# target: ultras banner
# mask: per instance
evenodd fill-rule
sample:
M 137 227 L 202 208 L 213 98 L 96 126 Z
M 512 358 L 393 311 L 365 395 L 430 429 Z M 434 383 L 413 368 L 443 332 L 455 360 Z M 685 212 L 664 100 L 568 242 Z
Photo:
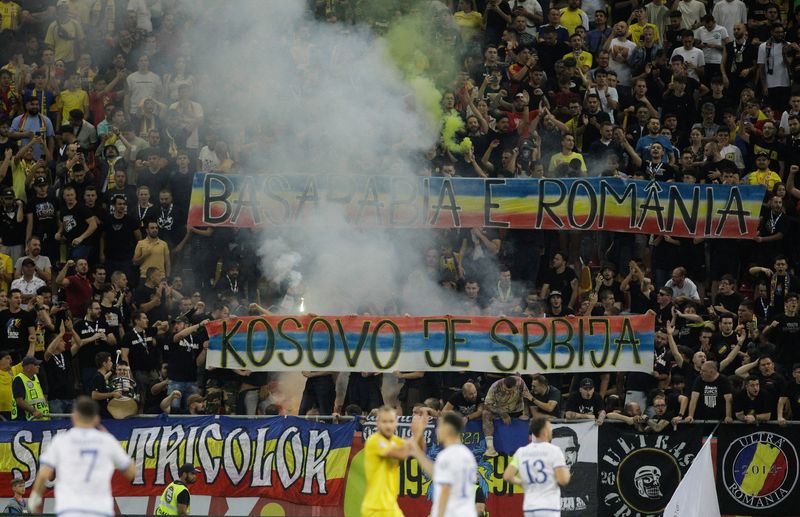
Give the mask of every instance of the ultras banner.
M 493 458 L 482 457 L 487 445 L 480 421 L 469 421 L 462 435 L 462 442 L 474 453 L 478 466 L 478 483 L 487 498 L 487 509 L 490 515 L 520 515 L 522 506 L 522 489 L 503 481 L 503 474 L 514 452 L 528 443 L 528 421 L 514 419 L 509 426 L 499 420 L 495 421 L 494 444 L 500 455 Z M 572 476 L 570 484 L 561 490 L 562 516 L 569 517 L 596 515 L 597 505 L 597 481 L 598 427 L 592 422 L 578 422 L 567 424 L 555 424 L 552 442 L 562 448 Z M 429 515 L 431 480 L 424 474 L 415 460 L 411 459 L 401 463 L 399 502 L 406 515 Z M 356 516 L 360 514 L 360 498 L 363 494 L 363 454 L 359 453 L 353 459 L 345 497 L 345 515 Z M 441 448 L 435 438 L 434 426 L 432 422 L 424 434 L 429 456 L 435 458 Z M 399 417 L 397 435 L 406 438 L 410 437 L 410 416 Z M 370 419 L 365 423 L 363 431 L 364 440 L 376 431 L 375 419 Z
M 659 434 L 641 434 L 613 425 L 603 425 L 599 437 L 598 468 L 599 516 L 661 516 L 671 497 L 702 445 L 702 426 L 683 426 L 674 431 L 670 428 Z
M 137 465 L 137 474 L 132 483 L 116 474 L 113 485 L 115 495 L 134 496 L 160 495 L 167 484 L 177 478 L 179 466 L 186 462 L 193 463 L 201 469 L 197 483 L 192 486 L 192 495 L 265 497 L 308 505 L 327 506 L 340 504 L 345 482 L 356 423 L 333 425 L 316 423 L 293 417 L 276 417 L 253 420 L 234 419 L 223 417 L 199 417 L 188 419 L 173 418 L 112 420 L 103 421 L 109 432 L 117 438 Z M 24 427 L 12 422 L 0 422 L 0 486 L 9 486 L 12 477 L 22 477 L 30 487 L 36 475 L 40 451 L 45 450 L 55 435 L 71 426 L 68 420 L 54 420 L 45 422 L 27 422 Z
M 454 228 L 481 227 L 563 230 L 597 230 L 711 238 L 739 238 L 755 236 L 765 187 L 746 185 L 699 185 L 596 177 L 588 178 L 496 179 L 388 176 L 384 175 L 240 175 L 197 173 L 194 179 L 189 221 L 192 226 L 226 226 L 230 227 L 291 226 L 310 221 L 324 225 L 338 222 L 366 227 L 421 227 Z
M 744 515 L 796 516 L 800 511 L 800 488 L 798 484 L 798 452 L 797 447 L 800 442 L 800 430 L 796 427 L 781 427 L 773 425 L 741 426 L 719 426 L 717 446 L 717 488 L 720 510 L 724 513 Z
M 546 318 L 537 319 L 451 316 L 321 316 L 304 315 L 230 318 L 209 323 L 207 327 L 210 338 L 207 363 L 211 367 L 244 368 L 254 371 L 289 371 L 322 370 L 367 372 L 402 371 L 456 371 L 471 370 L 514 373 L 562 373 L 604 371 L 652 371 L 654 347 L 654 317 L 650 315 L 635 316 Z

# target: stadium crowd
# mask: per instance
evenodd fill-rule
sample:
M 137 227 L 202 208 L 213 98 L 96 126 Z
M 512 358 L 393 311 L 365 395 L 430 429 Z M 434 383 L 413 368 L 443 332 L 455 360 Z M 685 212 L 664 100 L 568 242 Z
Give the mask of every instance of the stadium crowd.
M 482 419 L 489 436 L 493 420 L 542 414 L 571 419 L 621 420 L 644 431 L 658 432 L 671 422 L 800 419 L 800 334 L 797 221 L 800 188 L 795 185 L 800 147 L 800 91 L 793 88 L 800 66 L 800 10 L 787 2 L 727 0 L 663 2 L 572 0 L 550 3 L 534 0 L 425 1 L 409 4 L 434 10 L 440 47 L 457 57 L 461 70 L 443 94 L 442 111 L 461 116 L 474 146 L 460 155 L 439 144 L 419 159 L 419 174 L 467 177 L 568 177 L 592 175 L 690 183 L 767 185 L 756 239 L 693 239 L 628 233 L 478 229 L 427 231 L 421 269 L 408 272 L 431 280 L 460 298 L 461 313 L 534 317 L 656 313 L 656 351 L 652 374 L 630 373 L 509 377 L 483 372 L 350 374 L 345 392 L 336 395 L 336 372 L 308 372 L 299 413 L 368 413 L 382 404 L 382 377 L 394 374 L 402 385 L 398 396 L 404 414 L 454 408 L 467 419 Z M 271 403 L 272 376 L 268 373 L 204 368 L 208 320 L 278 310 L 287 290 L 262 277 L 255 251 L 257 230 L 193 227 L 186 224 L 194 171 L 235 172 L 245 169 L 252 142 L 203 91 L 216 86 L 201 70 L 184 35 L 215 14 L 190 12 L 173 0 L 1 0 L 0 9 L 0 139 L 0 350 L 0 415 L 26 421 L 69 411 L 76 394 L 85 393 L 101 403 L 104 416 L 138 413 L 275 414 L 282 409 Z M 310 1 L 311 12 L 319 21 L 347 25 L 358 19 L 362 2 L 343 0 Z M 404 313 L 408 307 L 364 307 L 364 313 Z M 379 32 L 403 9 L 384 20 L 369 20 Z

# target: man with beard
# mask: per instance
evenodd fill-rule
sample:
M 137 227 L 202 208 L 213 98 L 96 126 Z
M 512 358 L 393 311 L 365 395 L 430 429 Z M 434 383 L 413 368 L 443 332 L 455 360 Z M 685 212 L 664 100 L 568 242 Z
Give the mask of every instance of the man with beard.
M 769 209 L 762 215 L 758 230 L 758 234 L 753 240 L 760 245 L 755 248 L 755 253 L 756 263 L 761 264 L 768 264 L 770 260 L 777 255 L 783 253 L 784 249 L 784 240 L 789 234 L 790 228 L 788 219 L 783 211 L 783 199 L 775 195 L 769 202 Z M 759 166 L 763 166 L 767 160 L 765 155 L 760 155 L 757 159 L 757 164 L 761 162 Z M 757 173 L 751 173 L 751 176 Z
M 772 120 L 763 122 L 762 129 L 760 137 L 752 124 L 744 124 L 744 131 L 740 132 L 739 137 L 750 145 L 752 152 L 751 154 L 757 156 L 762 153 L 768 154 L 769 162 L 769 168 L 775 171 L 781 176 L 785 175 L 786 153 L 786 148 L 778 139 L 776 124 Z
M 613 28 L 613 38 L 608 39 L 603 47 L 610 51 L 610 57 L 609 68 L 617 74 L 618 82 L 627 92 L 631 85 L 631 77 L 632 71 L 628 61 L 629 54 L 636 49 L 636 44 L 628 39 L 628 24 L 624 21 L 618 21 Z
M 552 261 L 552 268 L 546 274 L 542 287 L 540 295 L 541 300 L 547 299 L 550 294 L 551 290 L 558 291 L 564 300 L 568 300 L 567 307 L 572 307 L 577 299 L 578 285 L 578 280 L 574 270 L 568 266 L 568 260 L 564 253 L 558 251 L 554 253 Z
M 158 222 L 154 220 L 150 220 L 146 224 L 147 237 L 139 242 L 136 246 L 132 261 L 134 265 L 139 266 L 140 278 L 144 279 L 148 270 L 152 268 L 156 268 L 164 275 L 169 275 L 171 270 L 169 247 L 166 242 L 159 238 L 159 229 Z
M 36 161 L 45 157 L 48 161 L 53 159 L 52 152 L 54 148 L 54 131 L 52 123 L 48 118 L 40 114 L 40 109 L 39 100 L 34 97 L 29 97 L 25 103 L 26 112 L 14 118 L 12 122 L 9 134 L 11 138 L 20 140 L 20 146 L 24 146 L 37 135 L 46 139 L 46 146 L 36 143 L 33 147 L 33 156 Z
M 184 150 L 179 150 L 176 159 L 176 165 L 177 169 L 171 176 L 169 180 L 169 190 L 173 195 L 174 203 L 184 211 L 188 211 L 191 195 L 192 188 L 193 174 L 190 168 L 190 161 L 188 153 Z
M 55 280 L 55 285 L 65 290 L 66 300 L 72 315 L 77 315 L 86 314 L 88 303 L 92 298 L 93 291 L 91 283 L 87 276 L 89 270 L 88 261 L 85 259 L 78 259 L 77 262 L 73 260 L 68 260 L 63 269 L 60 271 Z M 67 276 L 67 272 L 74 267 L 74 274 Z
M 546 73 L 548 77 L 556 77 L 555 66 L 555 62 L 570 51 L 569 47 L 565 42 L 558 39 L 556 28 L 550 25 L 541 26 L 539 33 L 539 42 L 537 46 L 538 55 L 540 60 L 539 64 Z M 564 32 L 566 36 L 566 30 Z
M 28 240 L 27 248 L 28 254 L 18 259 L 15 265 L 15 271 L 14 275 L 16 279 L 22 276 L 22 267 L 24 259 L 31 259 L 35 267 L 34 271 L 36 276 L 42 279 L 44 282 L 49 283 L 52 279 L 52 264 L 49 258 L 41 254 L 42 246 L 40 238 L 36 236 L 32 236 Z
M 63 205 L 59 215 L 59 226 L 54 238 L 67 244 L 69 258 L 75 260 L 88 258 L 93 252 L 88 242 L 89 237 L 93 235 L 97 228 L 97 223 L 90 211 L 83 206 L 79 205 L 75 188 L 71 186 L 67 186 L 62 189 Z
M 452 411 L 462 416 L 465 424 L 469 421 L 481 418 L 483 411 L 483 402 L 474 383 L 469 381 L 464 383 L 461 390 L 453 395 L 447 402 L 443 408 L 443 412 L 447 412 Z
M 795 276 L 789 272 L 788 258 L 783 254 L 775 256 L 773 265 L 773 269 L 762 267 L 754 266 L 750 268 L 749 273 L 754 276 L 764 279 L 769 283 L 770 315 L 774 316 L 782 313 L 784 306 L 784 298 L 788 293 L 800 291 L 800 280 Z
M 784 49 L 786 45 L 784 39 L 786 30 L 781 22 L 771 24 L 771 38 L 765 42 L 759 45 L 757 61 L 758 67 L 757 79 L 761 84 L 763 95 L 768 97 L 775 106 L 785 106 L 789 104 L 790 90 L 790 80 L 787 65 L 784 59 Z
M 711 361 L 706 361 L 701 368 L 700 375 L 695 381 L 692 390 L 687 417 L 682 420 L 687 423 L 692 423 L 695 417 L 700 420 L 722 420 L 726 423 L 733 422 L 732 394 L 730 381 L 718 372 L 717 362 Z
M 173 197 L 171 192 L 166 189 L 162 189 L 159 193 L 159 205 L 154 213 L 159 229 L 159 235 L 168 245 L 170 249 L 174 249 L 183 239 L 186 233 L 186 225 L 181 223 L 186 221 L 187 215 L 182 209 L 173 203 Z
M 112 200 L 114 212 L 104 218 L 103 229 L 99 252 L 100 260 L 105 263 L 110 271 L 121 271 L 127 275 L 132 274 L 131 261 L 136 245 L 142 238 L 139 223 L 135 216 L 126 214 L 127 204 L 125 196 L 117 194 Z
M 38 237 L 44 245 L 43 252 L 53 263 L 58 257 L 58 244 L 54 237 L 58 229 L 57 204 L 55 197 L 50 193 L 48 181 L 43 177 L 37 177 L 33 182 L 34 196 L 29 196 L 25 211 L 26 223 L 26 237 L 29 241 L 33 235 Z
M 531 390 L 533 397 L 530 402 L 530 410 L 533 417 L 540 416 L 544 416 L 548 418 L 560 418 L 562 413 L 561 406 L 562 395 L 560 391 L 556 386 L 552 386 L 545 375 L 539 374 L 533 376 L 531 384 Z
M 777 396 L 769 391 L 761 390 L 759 377 L 751 376 L 745 380 L 745 389 L 743 390 L 734 397 L 734 408 L 736 419 L 742 422 L 753 424 L 759 422 L 766 422 L 772 419 L 772 415 L 776 408 Z
M 552 443 L 562 449 L 566 460 L 566 464 L 570 471 L 571 483 L 561 489 L 561 513 L 563 517 L 571 516 L 575 517 L 586 515 L 588 509 L 596 504 L 591 495 L 586 493 L 585 487 L 594 486 L 596 477 L 596 464 L 578 461 L 580 446 L 576 431 L 567 425 L 562 425 L 553 428 Z
M 650 161 L 655 162 L 651 155 L 651 148 L 654 143 L 661 143 L 660 161 L 665 165 L 669 164 L 674 156 L 673 146 L 668 138 L 660 134 L 661 124 L 658 117 L 649 117 L 647 128 L 648 134 L 641 136 L 637 142 L 635 148 L 635 154 L 645 162 Z M 662 172 L 655 175 L 660 177 L 665 174 Z M 634 163 L 636 166 L 636 158 L 631 156 Z M 659 181 L 665 181 L 668 179 L 659 179 Z
M 742 89 L 757 77 L 758 69 L 755 65 L 758 51 L 758 46 L 751 43 L 746 25 L 742 23 L 738 23 L 733 26 L 733 39 L 726 46 L 726 59 L 723 67 L 725 75 L 729 81 L 729 87 L 728 92 L 732 98 L 738 99 Z
M 650 159 L 644 160 L 636 153 L 631 154 L 631 160 L 634 166 L 639 167 L 633 174 L 634 178 L 643 179 L 648 181 L 671 182 L 675 181 L 675 169 L 669 164 L 664 162 L 664 146 L 662 142 L 658 141 L 654 141 L 650 145 L 646 152 L 650 154 Z
M 17 289 L 12 289 L 8 295 L 8 308 L 0 312 L 0 340 L 3 344 L 5 349 L 11 351 L 13 364 L 20 362 L 24 353 L 29 349 L 30 340 L 35 339 L 35 328 L 36 316 L 31 312 L 22 309 L 22 293 Z
M 114 171 L 114 187 L 106 190 L 104 199 L 110 213 L 114 213 L 114 202 L 113 200 L 115 196 L 122 196 L 126 203 L 126 214 L 127 212 L 127 207 L 132 207 L 136 205 L 138 200 L 137 193 L 137 186 L 128 184 L 127 179 L 127 174 L 125 170 L 120 168 Z

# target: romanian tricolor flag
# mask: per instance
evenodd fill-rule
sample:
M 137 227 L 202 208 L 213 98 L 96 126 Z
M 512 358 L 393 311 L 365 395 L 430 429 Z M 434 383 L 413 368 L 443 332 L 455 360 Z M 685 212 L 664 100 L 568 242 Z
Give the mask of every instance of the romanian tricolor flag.
M 294 417 L 273 417 L 250 420 L 208 416 L 204 417 L 172 419 L 168 418 L 115 420 L 104 422 L 104 426 L 117 438 L 137 465 L 137 474 L 132 484 L 117 474 L 113 482 L 115 496 L 160 496 L 165 486 L 178 477 L 178 468 L 184 463 L 193 463 L 201 472 L 191 490 L 193 495 L 236 497 L 257 497 L 281 500 L 308 506 L 337 506 L 341 502 L 356 422 L 335 425 L 312 422 Z M 8 492 L 12 477 L 22 477 L 30 487 L 36 474 L 40 452 L 47 447 L 55 435 L 68 429 L 70 425 L 66 419 L 43 422 L 23 423 L 7 422 L 0 423 L 0 487 Z

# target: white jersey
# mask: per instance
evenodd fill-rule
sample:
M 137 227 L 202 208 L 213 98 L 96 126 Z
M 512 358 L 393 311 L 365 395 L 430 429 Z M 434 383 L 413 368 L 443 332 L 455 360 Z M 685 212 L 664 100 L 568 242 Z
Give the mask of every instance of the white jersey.
M 523 512 L 539 511 L 560 512 L 561 504 L 561 491 L 554 474 L 555 468 L 566 467 L 566 463 L 563 451 L 558 446 L 545 442 L 533 442 L 515 451 L 510 465 L 515 466 L 522 481 L 524 492 Z
M 50 466 L 56 470 L 55 487 L 55 514 L 67 517 L 80 515 L 105 516 L 111 517 L 115 514 L 112 494 L 111 479 L 115 469 L 126 470 L 132 461 L 120 444 L 111 434 L 94 429 L 80 428 L 73 428 L 66 432 L 58 434 L 40 457 L 40 463 Z
M 475 499 L 477 476 L 477 464 L 473 455 L 467 447 L 462 444 L 455 444 L 447 447 L 438 454 L 435 461 L 433 474 L 434 492 L 431 510 L 431 516 L 437 516 L 441 488 L 446 485 L 451 487 L 450 493 L 444 515 L 448 517 L 476 517 L 476 511 Z

